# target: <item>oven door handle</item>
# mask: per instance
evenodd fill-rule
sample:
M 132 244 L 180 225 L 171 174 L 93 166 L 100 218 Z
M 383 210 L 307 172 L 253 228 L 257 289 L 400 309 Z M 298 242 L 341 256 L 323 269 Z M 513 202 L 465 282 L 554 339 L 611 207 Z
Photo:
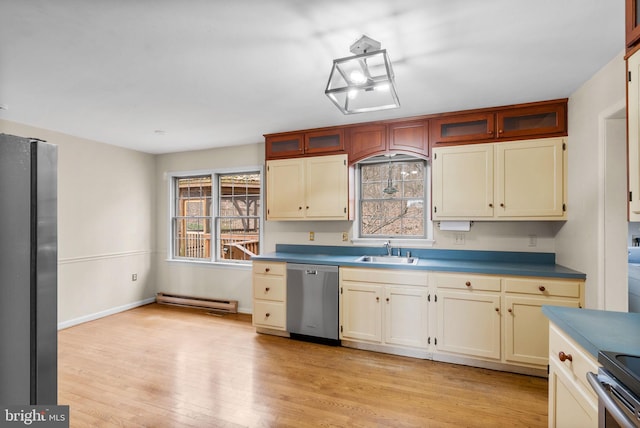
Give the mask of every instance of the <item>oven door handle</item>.
M 598 397 L 603 403 L 606 409 L 620 425 L 622 428 L 635 428 L 636 426 L 628 417 L 609 394 L 595 373 L 587 372 L 586 377 L 589 383 L 594 390 Z

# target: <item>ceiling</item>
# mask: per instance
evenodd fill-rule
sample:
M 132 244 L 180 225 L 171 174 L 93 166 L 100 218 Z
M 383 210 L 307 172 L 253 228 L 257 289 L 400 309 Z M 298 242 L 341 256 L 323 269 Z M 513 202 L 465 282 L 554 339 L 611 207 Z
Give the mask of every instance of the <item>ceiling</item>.
M 387 0 L 232 0 L 1 0 L 0 5 L 0 118 L 145 152 L 157 154 L 262 142 L 262 134 L 567 97 L 624 49 L 624 2 L 620 0 Z M 382 112 L 342 115 L 324 94 L 333 59 L 351 55 L 348 47 L 363 34 L 381 42 L 393 62 L 401 108 Z

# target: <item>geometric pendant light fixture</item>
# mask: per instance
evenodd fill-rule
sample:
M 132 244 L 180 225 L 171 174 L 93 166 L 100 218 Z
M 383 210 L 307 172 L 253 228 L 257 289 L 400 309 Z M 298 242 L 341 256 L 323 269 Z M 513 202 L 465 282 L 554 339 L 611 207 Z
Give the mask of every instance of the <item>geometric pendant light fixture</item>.
M 396 108 L 400 107 L 395 85 L 393 69 L 386 50 L 380 49 L 381 43 L 364 35 L 350 46 L 350 50 L 355 56 L 336 59 L 334 61 L 325 91 L 326 96 L 345 114 L 362 113 Z

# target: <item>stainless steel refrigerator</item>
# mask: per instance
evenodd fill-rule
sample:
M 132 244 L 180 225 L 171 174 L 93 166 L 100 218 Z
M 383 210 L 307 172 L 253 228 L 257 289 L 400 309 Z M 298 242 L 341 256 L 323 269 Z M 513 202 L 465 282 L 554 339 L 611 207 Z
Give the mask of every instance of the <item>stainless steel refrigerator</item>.
M 0 405 L 57 405 L 57 146 L 32 139 L 0 134 Z

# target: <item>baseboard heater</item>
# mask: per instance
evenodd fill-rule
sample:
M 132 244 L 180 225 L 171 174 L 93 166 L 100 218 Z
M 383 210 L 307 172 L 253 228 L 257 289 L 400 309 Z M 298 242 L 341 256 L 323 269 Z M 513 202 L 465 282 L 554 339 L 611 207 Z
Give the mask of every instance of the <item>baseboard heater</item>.
M 185 296 L 161 293 L 157 293 L 156 298 L 156 302 L 162 304 L 171 304 L 183 306 L 202 308 L 210 309 L 221 312 L 230 313 L 237 313 L 238 304 L 238 300 L 230 300 Z

